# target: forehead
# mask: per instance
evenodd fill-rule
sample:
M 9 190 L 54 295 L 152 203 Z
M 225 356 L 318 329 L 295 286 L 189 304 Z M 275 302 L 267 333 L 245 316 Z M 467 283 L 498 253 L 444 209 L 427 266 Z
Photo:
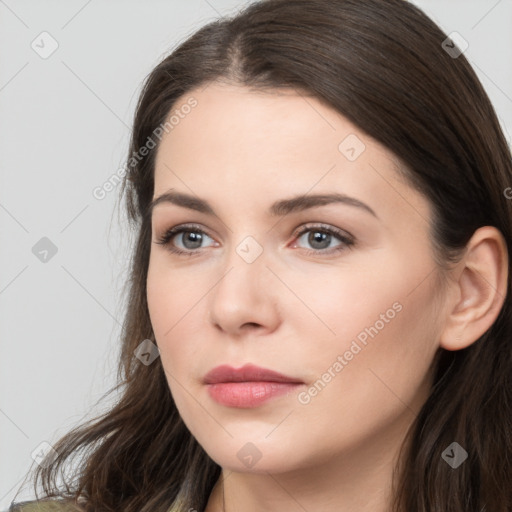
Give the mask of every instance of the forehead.
M 155 197 L 173 188 L 216 201 L 229 201 L 236 191 L 242 203 L 257 199 L 261 209 L 267 206 L 261 199 L 281 199 L 295 194 L 334 191 L 354 196 L 369 204 L 385 216 L 395 212 L 407 214 L 423 212 L 424 220 L 429 216 L 427 200 L 403 182 L 396 170 L 399 160 L 388 150 L 332 108 L 318 99 L 290 89 L 263 92 L 232 85 L 211 84 L 204 88 L 191 91 L 177 101 L 170 114 L 174 113 L 193 98 L 196 106 L 179 117 L 179 121 L 164 135 L 158 148 L 155 169 Z

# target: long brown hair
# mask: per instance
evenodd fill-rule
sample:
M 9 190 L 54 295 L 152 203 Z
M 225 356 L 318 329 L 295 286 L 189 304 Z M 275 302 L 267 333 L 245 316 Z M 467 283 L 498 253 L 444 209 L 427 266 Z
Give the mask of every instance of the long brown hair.
M 151 230 L 148 207 L 153 195 L 155 149 L 142 158 L 132 159 L 166 120 L 173 108 L 197 87 L 219 80 L 261 90 L 291 88 L 320 99 L 392 151 L 405 164 L 401 171 L 410 184 L 430 201 L 434 211 L 430 233 L 440 270 L 458 258 L 477 227 L 488 225 L 498 228 L 506 239 L 508 254 L 512 254 L 512 203 L 503 192 L 512 185 L 512 157 L 495 112 L 479 80 L 463 54 L 456 57 L 442 44 L 448 36 L 419 9 L 405 0 L 267 0 L 250 4 L 235 16 L 210 22 L 173 50 L 147 77 L 137 107 L 129 153 L 128 171 L 122 191 L 131 224 L 137 234 L 132 261 L 119 371 L 119 400 L 110 411 L 72 430 L 55 445 L 59 457 L 47 468 L 37 467 L 34 486 L 41 480 L 46 496 L 86 500 L 82 510 L 128 512 L 203 511 L 221 468 L 213 462 L 183 424 L 170 392 L 160 358 L 144 366 L 133 354 L 143 339 L 154 340 L 146 299 L 146 280 L 149 258 Z M 408 445 L 397 468 L 394 512 L 511 512 L 512 506 L 512 299 L 509 293 L 495 323 L 480 339 L 462 351 L 438 350 L 431 393 L 408 432 Z M 442 452 L 455 441 L 467 451 L 468 459 L 455 470 L 442 460 Z M 56 476 L 75 455 L 82 456 L 79 466 L 59 489 Z M 512 273 L 509 268 L 508 290 Z

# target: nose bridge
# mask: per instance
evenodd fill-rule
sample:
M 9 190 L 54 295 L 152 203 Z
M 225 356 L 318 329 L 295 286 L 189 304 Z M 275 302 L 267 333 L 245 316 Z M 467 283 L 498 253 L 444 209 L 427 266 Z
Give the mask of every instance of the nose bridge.
M 260 260 L 260 264 L 262 259 L 261 257 L 264 251 L 263 245 L 252 235 L 247 235 L 236 246 L 234 251 L 245 264 L 250 265 Z
M 224 268 L 225 269 L 224 276 L 220 282 L 218 287 L 223 288 L 238 295 L 242 294 L 241 301 L 250 296 L 256 297 L 255 291 L 261 288 L 260 284 L 264 278 L 264 274 L 269 272 L 266 267 L 267 261 L 267 255 L 262 244 L 259 243 L 253 235 L 245 235 L 241 241 L 231 246 L 226 258 Z
M 248 323 L 271 327 L 277 319 L 277 313 L 274 309 L 272 296 L 272 286 L 264 286 L 264 281 L 272 275 L 266 267 L 268 261 L 267 254 L 262 245 L 251 235 L 246 235 L 238 244 L 234 244 L 225 256 L 222 275 L 213 291 L 210 302 L 212 321 L 220 326 L 226 331 L 235 331 Z

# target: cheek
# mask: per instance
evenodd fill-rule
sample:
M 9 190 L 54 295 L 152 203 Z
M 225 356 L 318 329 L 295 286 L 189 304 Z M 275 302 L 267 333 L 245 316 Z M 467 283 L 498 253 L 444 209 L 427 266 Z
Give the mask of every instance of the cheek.
M 197 274 L 169 264 L 168 257 L 165 252 L 159 250 L 151 254 L 148 271 L 146 291 L 149 311 L 155 331 L 171 334 L 170 329 L 178 325 L 181 318 L 190 313 L 194 305 L 205 291 Z
M 328 410 L 330 404 L 340 404 L 339 413 L 342 417 L 345 411 L 351 410 L 350 418 L 343 417 L 344 424 L 351 424 L 354 429 L 359 425 L 375 422 L 375 412 L 379 410 L 383 418 L 393 416 L 408 409 L 417 412 L 429 389 L 428 370 L 437 349 L 437 342 L 439 322 L 435 315 L 435 291 L 432 280 L 426 280 L 414 290 L 412 275 L 406 280 L 397 275 L 375 278 L 374 292 L 363 297 L 356 292 L 352 297 L 338 291 L 336 311 L 327 301 L 317 306 L 324 312 L 323 319 L 335 330 L 336 336 L 325 337 L 320 350 L 312 351 L 308 358 L 310 368 L 315 370 L 307 396 L 303 397 L 303 403 L 310 398 L 311 410 L 305 414 L 312 414 L 314 410 Z
M 312 380 L 328 372 L 346 376 L 342 379 L 331 379 L 338 382 L 331 387 L 361 384 L 365 390 L 372 380 L 376 386 L 385 387 L 386 383 L 397 388 L 406 397 L 412 398 L 415 390 L 422 382 L 437 348 L 439 319 L 435 314 L 436 292 L 431 263 L 428 259 L 417 259 L 414 265 L 408 264 L 403 254 L 382 254 L 379 259 L 375 258 L 371 265 L 351 266 L 350 271 L 331 272 L 330 278 L 314 280 L 305 276 L 293 281 L 293 290 L 308 306 L 312 313 L 306 311 L 303 304 L 295 306 L 295 319 L 301 333 L 307 333 L 302 337 L 303 347 L 297 347 L 300 357 L 307 361 Z M 334 367 L 339 355 L 343 358 L 341 365 Z M 304 315 L 297 315 L 297 306 L 304 310 Z M 307 343 L 312 335 L 316 343 Z
M 194 330 L 197 320 L 197 310 L 193 307 L 198 302 L 200 295 L 200 289 L 194 285 L 193 278 L 187 279 L 184 274 L 175 270 L 171 271 L 156 258 L 149 264 L 147 283 L 147 299 L 150 318 L 157 344 L 159 348 L 164 366 L 168 370 L 174 373 L 185 366 L 179 363 L 195 351 L 194 340 L 199 338 L 195 336 L 188 336 L 184 339 L 185 328 L 188 333 Z
M 380 313 L 386 314 L 390 297 L 382 295 L 380 301 L 373 296 L 370 303 L 365 304 L 365 314 L 358 313 L 356 305 L 347 304 L 346 314 L 338 317 L 337 331 L 348 334 L 324 339 L 324 343 L 308 354 L 301 354 L 312 372 L 312 376 L 304 393 L 297 396 L 298 410 L 296 429 L 305 424 L 310 425 L 308 435 L 321 455 L 322 450 L 327 454 L 334 449 L 332 443 L 325 443 L 326 434 L 335 436 L 340 449 L 348 444 L 364 440 L 368 436 L 388 431 L 391 426 L 414 419 L 428 395 L 431 386 L 428 370 L 435 352 L 435 330 L 427 305 L 429 293 L 401 294 L 391 293 L 391 299 L 399 298 L 400 306 L 387 313 L 387 323 L 380 318 Z
M 338 268 L 325 268 L 313 278 L 310 274 L 290 272 L 282 278 L 293 292 L 293 296 L 283 301 L 286 308 L 284 315 L 287 321 L 292 323 L 297 332 L 309 333 L 326 347 L 332 346 L 338 350 L 348 349 L 351 340 L 358 336 L 363 341 L 370 336 L 365 330 L 376 323 L 379 331 L 385 329 L 398 315 L 407 292 L 406 279 L 394 278 L 392 268 L 381 260 L 381 264 L 378 268 L 375 261 Z M 303 342 L 310 338 L 305 336 Z M 315 346 L 311 344 L 311 348 L 316 350 Z

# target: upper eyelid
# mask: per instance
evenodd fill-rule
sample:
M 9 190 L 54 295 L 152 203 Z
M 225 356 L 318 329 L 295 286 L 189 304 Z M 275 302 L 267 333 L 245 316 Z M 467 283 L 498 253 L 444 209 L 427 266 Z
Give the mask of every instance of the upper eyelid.
M 339 231 L 348 235 L 346 236 L 352 236 L 343 229 L 324 222 L 318 221 L 310 221 L 301 224 L 297 227 L 293 229 L 293 233 L 299 232 L 306 229 L 329 229 L 335 231 Z M 165 227 L 159 230 L 163 233 L 167 232 L 171 230 L 188 230 L 192 231 L 196 230 L 208 234 L 209 232 L 209 228 L 206 228 L 199 224 L 193 223 L 184 223 L 182 224 L 177 224 L 170 227 Z M 160 231 L 156 229 L 153 229 L 154 232 Z
M 306 232 L 312 230 L 325 231 L 329 232 L 343 241 L 343 239 L 355 240 L 355 237 L 350 233 L 345 230 L 336 227 L 324 222 L 316 221 L 312 221 L 304 223 L 293 229 L 293 236 L 296 237 L 302 236 Z M 203 233 L 210 238 L 214 240 L 214 236 L 210 235 L 208 229 L 203 228 L 200 224 L 192 223 L 185 223 L 183 224 L 178 224 L 169 228 L 163 228 L 161 236 L 165 236 L 165 234 L 172 230 L 176 231 L 172 235 L 171 239 L 184 232 L 191 231 L 195 231 Z

